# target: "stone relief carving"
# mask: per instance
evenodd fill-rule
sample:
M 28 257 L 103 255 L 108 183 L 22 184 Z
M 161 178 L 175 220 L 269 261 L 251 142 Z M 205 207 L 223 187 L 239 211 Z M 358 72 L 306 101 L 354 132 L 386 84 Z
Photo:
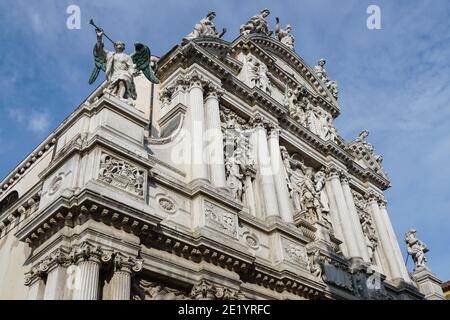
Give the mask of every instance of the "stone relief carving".
M 258 238 L 254 233 L 246 232 L 248 233 L 244 233 L 243 237 L 249 247 L 253 249 L 258 249 L 260 245 L 260 243 Z
M 241 300 L 245 299 L 244 295 L 238 290 L 233 289 L 226 287 L 217 285 L 210 282 L 206 280 L 202 280 L 201 282 L 193 286 L 192 291 L 191 289 L 190 295 L 191 299 L 202 300 Z
M 380 155 L 374 153 L 374 146 L 365 140 L 369 136 L 369 131 L 363 129 L 357 137 L 349 143 L 346 149 L 354 156 L 359 163 L 364 165 L 368 167 L 381 175 L 386 176 L 386 175 L 382 166 L 383 157 Z
M 224 136 L 225 158 L 226 180 L 227 186 L 234 198 L 239 201 L 244 201 L 244 192 L 247 188 L 247 184 L 251 183 L 256 171 L 253 153 L 253 146 L 250 141 L 251 129 L 242 129 L 248 127 L 247 125 L 235 117 L 229 112 L 226 116 L 222 113 L 222 118 L 227 121 Z M 239 125 L 239 123 L 244 124 L 246 125 Z
M 375 229 L 371 214 L 367 208 L 367 202 L 364 198 L 364 196 L 357 192 L 352 189 L 352 193 L 355 205 L 356 206 L 364 236 L 367 249 L 369 257 L 372 263 L 375 263 L 375 251 L 378 244 L 378 238 Z
M 279 17 L 275 17 L 276 21 L 275 33 L 279 41 L 291 49 L 294 50 L 294 45 L 295 39 L 291 32 L 292 30 L 291 26 L 288 23 L 285 28 L 286 29 L 282 29 L 279 24 Z
M 158 203 L 161 208 L 165 211 L 169 213 L 174 213 L 176 210 L 175 203 L 170 199 L 165 197 L 161 197 L 158 199 Z
M 245 24 L 241 25 L 240 30 L 240 34 L 243 35 L 247 35 L 251 33 L 258 33 L 269 36 L 273 33 L 269 31 L 268 24 L 266 18 L 269 16 L 270 12 L 268 9 L 262 9 L 259 14 L 256 15 L 251 17 Z
M 335 99 L 339 98 L 338 97 L 338 87 L 337 82 L 329 79 L 325 69 L 324 68 L 325 63 L 326 65 L 326 60 L 322 58 L 318 62 L 314 69 L 315 72 L 319 78 L 326 86 L 331 92 Z
M 425 243 L 420 240 L 416 238 L 416 229 L 412 228 L 405 235 L 404 239 L 407 245 L 407 252 L 412 258 L 415 264 L 414 271 L 415 271 L 421 268 L 426 268 L 426 261 L 425 253 L 429 251 L 428 247 Z
M 244 62 L 244 68 L 246 68 L 248 76 L 251 86 L 259 88 L 270 95 L 272 90 L 268 71 L 267 66 L 252 56 L 247 56 Z
M 320 250 L 316 250 L 310 254 L 309 255 L 309 267 L 311 274 L 321 280 L 322 280 L 322 271 L 324 260 L 322 256 L 320 254 Z
M 98 179 L 108 184 L 136 195 L 140 197 L 144 197 L 144 185 L 146 177 L 146 174 L 144 170 L 124 160 L 122 160 L 106 153 L 103 153 L 100 160 L 100 167 Z
M 132 300 L 185 300 L 190 298 L 187 293 L 177 289 L 171 288 L 161 283 L 149 281 L 142 279 L 133 282 L 132 295 Z
M 283 249 L 289 259 L 290 260 L 306 267 L 308 266 L 309 262 L 308 256 L 304 247 L 291 241 L 287 240 L 283 238 L 282 243 Z
M 295 214 L 299 214 L 312 224 L 318 221 L 324 222 L 329 228 L 332 228 L 332 224 L 329 216 L 329 204 L 327 195 L 325 189 L 325 173 L 321 171 L 314 172 L 312 168 L 306 166 L 303 161 L 297 160 L 290 156 L 285 147 L 281 146 L 280 150 L 287 175 L 287 184 L 294 206 Z
M 193 31 L 186 36 L 183 40 L 184 43 L 194 39 L 202 37 L 207 37 L 220 38 L 227 32 L 225 27 L 220 34 L 216 29 L 216 27 L 213 21 L 217 14 L 213 11 L 211 11 L 195 25 Z
M 301 88 L 291 89 L 286 86 L 283 103 L 286 107 L 291 118 L 296 120 L 310 131 L 326 141 L 330 140 L 336 142 L 338 134 L 336 129 L 333 124 L 333 118 L 329 113 L 319 107 L 315 106 L 308 97 L 305 96 L 306 92 L 306 88 L 302 87 Z
M 237 237 L 237 227 L 238 229 L 237 220 L 237 216 L 234 214 L 210 202 L 206 201 L 204 203 L 206 221 L 206 225 L 211 227 L 221 232 L 229 235 L 233 237 Z

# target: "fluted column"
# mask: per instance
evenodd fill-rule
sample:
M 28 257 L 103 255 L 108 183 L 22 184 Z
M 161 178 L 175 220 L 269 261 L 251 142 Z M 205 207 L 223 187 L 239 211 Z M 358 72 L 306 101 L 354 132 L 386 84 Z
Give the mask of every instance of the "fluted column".
M 411 282 L 410 278 L 403 259 L 397 238 L 388 214 L 386 208 L 386 201 L 382 198 L 378 203 L 380 210 L 381 215 L 385 226 L 388 233 L 392 249 L 394 254 L 393 255 L 396 260 L 399 269 L 403 279 L 407 282 Z
M 41 276 L 39 275 L 35 275 L 31 276 L 27 275 L 25 279 L 25 285 L 28 286 L 27 300 L 41 300 L 44 298 L 45 288 L 45 283 Z
M 368 253 L 362 228 L 354 201 L 352 193 L 349 185 L 348 176 L 342 173 L 340 177 L 344 196 L 347 206 L 348 210 L 348 214 L 352 222 L 353 229 L 353 233 L 358 249 L 360 257 L 366 262 L 370 263 L 370 259 Z
M 368 203 L 371 210 L 372 215 L 379 237 L 379 241 L 381 245 L 382 253 L 382 266 L 385 272 L 391 279 L 402 278 L 402 276 L 396 260 L 395 258 L 393 249 L 390 240 L 389 234 L 384 222 L 380 209 L 378 205 L 378 201 L 377 196 L 373 194 L 369 196 L 369 201 Z
M 340 181 L 339 175 L 340 175 L 339 171 L 336 168 L 332 167 L 328 169 L 328 181 L 330 182 L 332 193 L 336 206 L 338 218 L 340 222 L 341 227 L 343 236 L 349 257 L 354 258 L 361 258 L 359 253 L 358 246 L 357 242 L 353 234 L 352 225 L 352 221 L 348 214 L 348 210 L 344 195 Z
M 293 217 L 290 203 L 291 203 L 287 186 L 287 178 L 283 162 L 281 156 L 280 148 L 279 143 L 279 137 L 280 129 L 276 128 L 273 128 L 270 133 L 269 138 L 269 145 L 271 161 L 272 168 L 274 176 L 274 181 L 279 208 L 280 215 L 283 221 L 288 222 L 293 222 Z
M 190 122 L 191 140 L 191 176 L 192 180 L 201 179 L 208 180 L 208 169 L 205 161 L 204 160 L 204 137 L 205 115 L 203 102 L 204 102 L 202 80 L 201 76 L 195 71 L 189 75 L 188 80 L 190 81 L 189 94 L 189 105 L 188 109 Z
M 69 252 L 61 248 L 59 248 L 51 253 L 48 259 L 49 263 L 49 268 L 47 273 L 47 277 L 44 298 L 46 300 L 61 300 L 68 297 L 65 294 L 67 287 L 66 283 L 67 273 L 67 268 L 70 264 L 71 260 L 69 256 Z
M 74 256 L 79 270 L 77 274 L 79 278 L 79 288 L 76 289 L 73 298 L 75 300 L 97 300 L 99 297 L 99 281 L 100 267 L 102 262 L 108 262 L 111 258 L 111 254 L 107 252 L 104 252 L 98 247 L 86 243 L 75 249 Z
M 133 272 L 139 272 L 142 268 L 142 260 L 138 260 L 134 258 L 122 255 L 123 254 L 116 254 L 114 261 L 114 273 L 112 277 L 111 281 L 109 285 L 109 293 L 106 299 L 109 300 L 130 300 L 131 294 L 131 277 Z
M 211 182 L 215 187 L 224 188 L 226 184 L 224 160 L 224 151 L 223 136 L 221 126 L 219 104 L 219 97 L 224 91 L 213 86 L 209 86 L 205 104 L 206 112 L 206 140 L 208 144 L 208 158 Z
M 274 184 L 273 174 L 267 140 L 267 135 L 263 120 L 261 115 L 257 114 L 255 117 L 255 124 L 254 133 L 256 137 L 257 149 L 258 177 L 260 177 L 265 214 L 266 218 L 273 216 L 279 216 L 275 185 Z

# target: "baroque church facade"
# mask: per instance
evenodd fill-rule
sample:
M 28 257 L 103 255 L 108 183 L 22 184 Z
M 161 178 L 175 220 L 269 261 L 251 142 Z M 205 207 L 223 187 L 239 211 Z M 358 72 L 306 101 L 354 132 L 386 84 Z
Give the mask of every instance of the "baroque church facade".
M 419 268 L 411 275 L 406 269 L 399 244 L 389 217 L 384 191 L 391 185 L 381 165 L 382 159 L 366 139 L 368 132 L 364 131 L 352 141 L 345 142 L 332 123 L 340 113 L 337 82 L 330 79 L 324 68 L 325 60 L 321 59 L 314 67 L 308 66 L 296 52 L 290 25 L 282 30 L 278 22 L 273 33 L 267 24 L 268 10 L 263 10 L 240 27 L 240 36 L 231 42 L 223 40 L 213 23 L 215 12 L 210 12 L 183 41 L 160 58 L 152 57 L 153 68 L 160 83 L 150 83 L 142 73 L 133 77 L 136 100 L 124 99 L 108 89 L 111 83 L 107 79 L 96 89 L 28 156 L 0 184 L 0 299 L 111 299 L 115 300 L 200 299 L 441 299 L 439 280 L 426 268 Z

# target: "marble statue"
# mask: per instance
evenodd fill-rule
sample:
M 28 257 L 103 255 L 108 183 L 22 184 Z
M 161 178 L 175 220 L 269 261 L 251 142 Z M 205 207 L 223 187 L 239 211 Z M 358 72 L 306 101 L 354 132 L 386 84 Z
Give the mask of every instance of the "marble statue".
M 275 17 L 276 21 L 275 33 L 279 41 L 291 49 L 294 49 L 294 45 L 295 39 L 291 32 L 292 30 L 291 26 L 288 23 L 285 28 L 286 29 L 282 29 L 279 24 L 279 17 Z
M 134 77 L 138 75 L 141 71 L 146 77 L 150 81 L 154 83 L 160 83 L 152 70 L 151 63 L 151 56 L 150 49 L 146 46 L 140 43 L 135 43 L 135 50 L 137 51 L 130 56 L 124 52 L 125 48 L 125 44 L 121 41 L 114 41 L 114 47 L 115 51 L 111 52 L 104 50 L 104 44 L 102 40 L 104 33 L 102 29 L 96 27 L 97 41 L 93 51 L 95 62 L 93 71 L 89 80 L 89 84 L 93 84 L 101 70 L 105 71 L 108 85 L 106 91 L 131 104 L 131 99 L 136 100 L 137 96 L 134 81 Z
M 375 251 L 377 244 L 377 239 L 375 233 L 375 231 L 370 214 L 370 213 L 363 210 L 359 212 L 359 217 L 362 229 L 367 250 L 370 261 L 374 262 L 375 255 Z
M 318 61 L 318 62 L 314 69 L 315 72 L 319 78 L 326 86 L 331 92 L 333 96 L 337 99 L 338 95 L 338 89 L 337 82 L 329 79 L 325 69 L 324 68 L 325 63 L 326 65 L 326 60 L 322 58 Z
M 269 36 L 273 33 L 269 32 L 267 20 L 266 19 L 270 12 L 268 9 L 262 9 L 259 14 L 254 16 L 249 19 L 249 21 L 242 25 L 241 24 L 240 30 L 240 34 L 245 35 L 247 35 L 251 33 L 260 33 Z
M 416 229 L 410 229 L 405 235 L 404 239 L 407 245 L 407 252 L 412 258 L 415 264 L 414 270 L 421 268 L 426 268 L 426 261 L 425 253 L 429 251 L 427 245 L 420 240 L 416 238 Z
M 213 21 L 217 14 L 213 11 L 209 11 L 208 14 L 195 25 L 193 31 L 183 38 L 183 42 L 186 43 L 191 40 L 202 37 L 207 37 L 220 38 L 226 33 L 227 29 L 223 28 L 222 32 L 220 34 L 216 29 L 216 27 Z
M 315 185 L 314 185 L 316 193 L 316 198 L 318 194 L 318 196 L 321 207 L 321 215 L 319 218 L 325 221 L 326 225 L 327 224 L 331 229 L 332 225 L 329 215 L 329 210 L 330 212 L 328 197 L 326 193 L 325 187 L 326 181 L 326 176 L 324 172 L 322 171 L 317 171 L 314 175 L 314 181 Z
M 242 202 L 243 187 L 243 183 L 242 181 L 244 177 L 241 171 L 241 163 L 237 160 L 235 156 L 227 158 L 225 165 L 227 176 L 227 186 L 234 198 Z

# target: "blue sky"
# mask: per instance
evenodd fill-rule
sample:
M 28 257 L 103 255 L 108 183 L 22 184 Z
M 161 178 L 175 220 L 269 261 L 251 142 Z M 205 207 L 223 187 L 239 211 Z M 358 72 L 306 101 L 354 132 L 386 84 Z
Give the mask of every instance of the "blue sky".
M 450 185 L 450 0 L 413 1 L 407 0 L 384 1 L 380 0 L 224 1 L 29 1 L 4 1 L 0 2 L 0 39 L 2 46 L 0 65 L 0 178 L 4 177 L 68 115 L 94 89 L 87 84 L 92 65 L 91 51 L 96 36 L 88 23 L 91 17 L 113 38 L 124 40 L 130 50 L 131 44 L 137 41 L 150 45 L 153 54 L 162 55 L 179 42 L 210 9 L 217 12 L 216 24 L 218 28 L 227 27 L 228 31 L 224 38 L 231 41 L 238 36 L 239 26 L 263 7 L 268 7 L 272 11 L 269 20 L 273 29 L 275 16 L 279 16 L 282 24 L 291 23 L 296 39 L 296 50 L 312 67 L 321 56 L 326 58 L 328 75 L 339 82 L 341 114 L 336 123 L 339 132 L 348 142 L 364 128 L 370 131 L 369 141 L 375 146 L 375 151 L 384 156 L 383 164 L 392 182 L 392 187 L 387 191 L 388 209 L 404 255 L 405 251 L 403 235 L 411 227 L 416 227 L 420 238 L 428 244 L 431 250 L 427 255 L 430 267 L 443 280 L 450 280 Z M 80 30 L 66 29 L 66 7 L 76 3 L 81 9 L 82 26 Z M 375 3 L 381 8 L 382 30 L 370 30 L 366 28 L 367 6 Z

